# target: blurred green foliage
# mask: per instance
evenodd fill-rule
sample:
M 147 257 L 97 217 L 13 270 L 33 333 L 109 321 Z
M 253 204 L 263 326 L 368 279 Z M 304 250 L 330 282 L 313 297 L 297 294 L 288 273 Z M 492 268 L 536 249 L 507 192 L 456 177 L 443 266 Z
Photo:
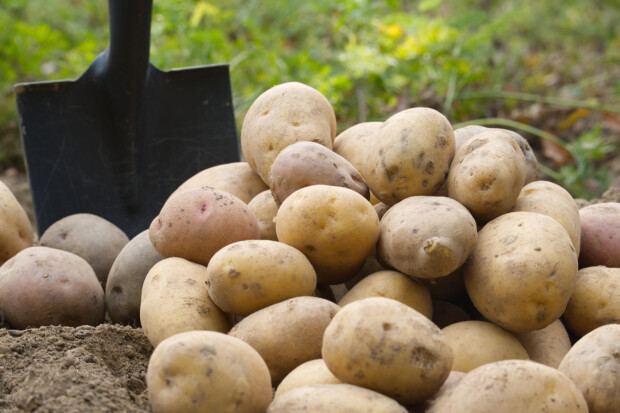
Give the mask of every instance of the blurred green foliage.
M 414 106 L 428 106 L 441 110 L 453 122 L 496 115 L 498 108 L 518 104 L 515 100 L 467 99 L 468 93 L 483 90 L 532 92 L 544 95 L 558 95 L 560 86 L 565 97 L 612 101 L 620 92 L 620 81 L 607 69 L 620 64 L 620 11 L 616 0 L 550 0 L 525 3 L 515 0 L 420 0 L 316 0 L 308 2 L 279 0 L 154 0 L 151 43 L 151 62 L 162 69 L 212 63 L 230 62 L 235 108 L 238 122 L 256 97 L 271 86 L 288 81 L 303 82 L 321 91 L 335 107 L 340 131 L 358 122 L 384 119 L 395 111 Z M 42 2 L 19 0 L 3 0 L 0 20 L 0 167 L 12 162 L 19 153 L 19 145 L 15 143 L 16 117 L 12 88 L 13 83 L 78 77 L 107 45 L 107 3 L 103 0 L 49 0 Z M 600 82 L 611 86 L 601 94 Z

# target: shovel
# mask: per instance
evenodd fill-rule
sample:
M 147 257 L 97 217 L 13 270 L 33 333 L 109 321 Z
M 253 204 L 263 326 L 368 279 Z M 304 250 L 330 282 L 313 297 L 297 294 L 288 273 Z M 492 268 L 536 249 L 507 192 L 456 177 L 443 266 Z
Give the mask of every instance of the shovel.
M 149 63 L 150 31 L 152 0 L 109 0 L 110 45 L 77 80 L 70 80 L 15 84 L 14 89 L 19 115 L 20 129 L 39 233 L 61 218 L 76 213 L 91 213 L 107 219 L 123 230 L 130 238 L 148 227 L 169 195 L 184 181 L 203 169 L 220 164 L 240 161 L 233 108 L 228 64 L 220 64 L 161 71 Z

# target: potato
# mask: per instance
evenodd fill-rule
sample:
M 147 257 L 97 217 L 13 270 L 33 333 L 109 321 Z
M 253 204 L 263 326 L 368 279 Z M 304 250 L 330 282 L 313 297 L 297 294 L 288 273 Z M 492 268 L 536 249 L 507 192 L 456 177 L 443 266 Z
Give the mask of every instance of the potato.
M 341 381 L 374 390 L 393 398 L 403 404 L 411 404 L 420 402 L 430 397 L 438 390 L 449 374 L 452 363 L 452 352 L 448 342 L 439 329 L 430 320 L 414 309 L 393 299 L 378 297 L 372 297 L 353 302 L 342 308 L 336 315 L 325 331 L 322 352 L 323 358 L 330 371 Z
M 392 206 L 383 217 L 380 224 L 381 231 L 377 248 L 377 256 L 381 262 L 411 276 L 424 279 L 437 278 L 451 274 L 463 264 L 475 247 L 477 240 L 477 228 L 475 220 L 465 207 L 450 198 L 427 196 L 412 196 Z
M 278 241 L 276 233 L 274 219 L 277 215 L 278 207 L 269 188 L 254 197 L 248 204 L 249 208 L 255 216 L 258 223 L 260 234 L 260 239 Z
M 430 195 L 437 191 L 444 181 L 455 153 L 454 148 L 454 134 L 449 121 L 439 112 L 430 108 L 412 108 L 400 112 L 390 117 L 375 133 L 381 135 L 379 139 L 373 139 L 366 152 L 367 156 L 362 174 L 371 190 L 381 202 L 392 205 L 410 196 L 417 195 Z
M 57 221 L 49 227 L 41 236 L 39 240 L 39 245 L 58 249 L 73 253 L 85 259 L 94 270 L 104 289 L 111 268 L 116 258 L 122 249 L 130 240 L 120 228 L 107 220 L 96 215 L 85 213 L 80 213 L 68 216 Z
M 442 329 L 443 334 L 450 344 L 454 359 L 451 370 L 460 371 L 466 373 L 482 365 L 502 360 L 516 359 L 529 360 L 528 353 L 516 337 L 507 331 L 489 322 L 474 320 L 455 323 Z
M 620 324 L 610 324 L 599 327 L 585 335 L 575 343 L 562 360 L 557 370 L 565 374 L 576 383 L 586 400 L 590 413 L 617 413 L 620 405 Z
M 609 268 L 602 266 L 582 268 L 577 274 L 575 290 L 570 299 L 564 313 L 564 320 L 569 330 L 579 337 L 603 325 L 614 323 L 620 323 L 620 268 Z
M 620 249 L 620 215 L 620 203 L 616 202 L 605 202 L 584 207 L 579 210 L 581 229 L 581 250 L 579 256 L 580 267 L 589 267 L 602 265 L 608 267 L 620 267 L 620 254 L 617 253 Z
M 404 413 L 408 411 L 392 399 L 374 391 L 349 384 L 321 384 L 295 388 L 275 398 L 269 407 L 266 413 L 295 413 L 316 412 L 345 413 Z
M 432 304 L 433 313 L 432 320 L 440 329 L 456 323 L 470 320 L 469 314 L 462 308 L 452 303 L 433 299 Z
M 523 187 L 511 211 L 524 211 L 540 213 L 551 217 L 557 220 L 565 229 L 570 237 L 576 252 L 579 256 L 580 247 L 581 229 L 579 213 L 579 209 L 576 202 L 567 190 L 556 184 L 546 181 L 536 181 L 528 184 Z
M 436 399 L 427 413 L 455 413 L 537 412 L 560 413 L 588 413 L 587 405 L 577 386 L 564 374 L 553 368 L 528 360 L 505 360 L 484 365 L 467 373 L 464 377 Z
M 214 166 L 206 169 L 192 176 L 179 186 L 175 192 L 182 191 L 188 189 L 195 189 L 207 186 L 219 191 L 223 191 L 235 196 L 247 204 L 258 194 L 269 188 L 259 175 L 254 172 L 247 162 L 233 162 Z
M 207 288 L 209 295 L 216 305 L 224 311 L 239 315 L 248 315 L 265 307 L 297 296 L 312 295 L 316 287 L 316 274 L 310 262 L 299 250 L 281 242 L 266 240 L 248 240 L 234 243 L 223 248 L 214 255 L 207 267 Z
M 146 375 L 146 381 L 151 405 L 155 413 L 178 412 L 205 412 L 264 413 L 271 400 L 272 389 L 268 369 L 261 357 L 253 348 L 242 341 L 218 332 L 206 331 L 189 331 L 172 336 L 161 342 L 150 357 Z
M 432 303 L 430 294 L 424 285 L 396 271 L 385 270 L 377 272 L 369 275 L 356 284 L 352 289 L 348 291 L 338 303 L 342 307 L 355 301 L 370 297 L 384 297 L 394 299 L 411 307 L 430 319 L 432 318 Z
M 244 158 L 253 170 L 257 172 L 264 182 L 268 182 L 271 165 L 280 151 L 289 145 L 299 141 L 310 141 L 318 143 L 330 149 L 336 134 L 336 120 L 334 111 L 330 103 L 321 93 L 309 86 L 295 82 L 289 82 L 275 86 L 263 93 L 253 102 L 244 118 L 241 133 L 241 147 Z
M 256 349 L 266 362 L 269 369 L 273 384 L 277 385 L 285 376 L 302 363 L 321 357 L 321 349 L 324 330 L 330 322 L 340 307 L 330 301 L 316 297 L 296 297 L 270 306 L 260 310 L 244 318 L 231 329 L 229 334 L 246 342 Z
M 301 141 L 292 144 L 283 149 L 275 159 L 271 167 L 269 178 L 269 187 L 277 205 L 281 205 L 284 200 L 293 192 L 304 187 L 320 184 L 350 188 L 369 200 L 369 190 L 361 175 L 349 161 L 324 146 L 314 142 Z
M 381 220 L 384 214 L 389 210 L 390 206 L 382 202 L 377 202 L 379 203 L 373 204 L 373 208 L 374 207 L 379 219 Z
M 277 387 L 274 397 L 277 397 L 282 394 L 295 388 L 311 385 L 322 384 L 338 384 L 343 383 L 331 373 L 322 359 L 315 359 L 301 364 L 288 374 Z
M 144 281 L 141 298 L 140 319 L 143 331 L 151 343 L 155 347 L 164 339 L 178 333 L 194 330 L 206 330 L 226 333 L 231 327 L 230 322 L 225 313 L 214 304 L 208 295 L 206 283 L 207 279 L 207 271 L 204 266 L 176 257 L 171 257 L 158 262 L 149 271 Z
M 475 136 L 488 131 L 490 129 L 484 126 L 474 125 L 470 125 L 468 126 L 462 127 L 454 130 L 455 142 L 455 152 L 459 150 L 463 145 L 466 142 Z
M 526 163 L 523 154 L 518 146 L 510 136 L 505 133 L 497 131 L 490 131 L 478 135 L 465 143 L 456 154 L 450 168 L 448 179 L 448 195 L 466 207 L 479 223 L 484 223 L 511 210 L 525 182 L 526 170 Z
M 206 266 L 211 258 L 219 249 L 236 241 L 259 238 L 260 234 L 257 220 L 246 204 L 233 195 L 206 187 L 190 189 L 172 194 L 164 204 L 159 214 L 152 222 L 149 229 L 150 240 L 157 251 L 164 257 L 180 257 Z
M 286 199 L 279 209 L 276 218 L 276 232 L 279 240 L 298 249 L 304 253 L 315 269 L 319 284 L 337 284 L 342 283 L 353 277 L 362 266 L 375 245 L 379 235 L 379 221 L 373 206 L 364 197 L 347 188 L 323 185 L 313 185 L 296 191 Z
M 144 230 L 126 244 L 117 256 L 111 268 L 106 284 L 106 305 L 110 318 L 117 323 L 139 325 L 140 319 L 140 306 L 143 283 L 148 271 L 163 258 L 154 248 L 149 238 L 149 230 Z
M 36 246 L 23 249 L 3 264 L 0 268 L 0 317 L 14 328 L 21 329 L 51 325 L 77 326 L 84 325 L 98 325 L 104 321 L 105 307 L 103 290 L 91 266 L 82 258 L 72 253 L 47 247 Z
M 560 320 L 556 320 L 545 328 L 515 335 L 527 351 L 530 359 L 553 368 L 557 368 L 564 357 L 571 347 L 571 342 L 567 332 L 564 326 Z
M 512 332 L 519 333 L 541 329 L 550 324 L 561 316 L 574 290 L 578 268 L 577 255 L 567 232 L 556 220 L 548 216 L 531 212 L 512 212 L 503 215 L 485 225 L 479 233 L 478 243 L 472 255 L 463 268 L 466 289 L 474 305 L 486 319 Z
M 361 174 L 363 170 L 363 166 L 366 160 L 366 150 L 374 140 L 380 138 L 381 135 L 375 133 L 383 124 L 383 122 L 363 122 L 353 126 L 340 133 L 335 139 L 333 143 L 333 151 L 349 161 Z
M 32 225 L 24 209 L 19 203 L 9 188 L 4 183 L 0 181 L 0 221 L 2 224 L 0 227 L 0 265 L 15 255 L 20 251 L 33 245 L 33 232 Z

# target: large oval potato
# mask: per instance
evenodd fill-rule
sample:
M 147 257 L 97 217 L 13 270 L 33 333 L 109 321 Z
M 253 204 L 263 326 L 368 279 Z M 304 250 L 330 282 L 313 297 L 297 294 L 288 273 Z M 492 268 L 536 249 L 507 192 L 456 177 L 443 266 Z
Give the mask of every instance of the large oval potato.
M 103 290 L 91 266 L 82 258 L 70 252 L 46 247 L 37 246 L 23 249 L 0 267 L 0 316 L 14 328 L 21 329 L 51 325 L 77 326 L 84 325 L 98 325 L 104 321 L 105 305 Z
M 19 203 L 12 192 L 4 183 L 0 181 L 0 221 L 3 225 L 0 225 L 0 265 L 20 251 L 33 245 L 33 232 L 32 225 L 24 209 Z
M 206 331 L 190 331 L 171 336 L 163 341 L 155 349 L 149 360 L 146 376 L 146 381 L 151 405 L 155 413 L 199 412 L 264 413 L 271 400 L 272 389 L 268 369 L 261 357 L 252 347 L 242 341 L 218 332 Z
M 256 218 L 245 203 L 233 195 L 207 187 L 189 189 L 172 194 L 164 204 L 159 214 L 152 222 L 149 229 L 150 240 L 157 251 L 164 257 L 180 257 L 206 266 L 211 258 L 219 249 L 236 241 L 259 238 L 260 232 Z
M 484 365 L 468 373 L 460 380 L 437 398 L 427 413 L 477 413 L 522 412 L 575 413 L 588 413 L 587 403 L 575 383 L 562 373 L 555 369 L 529 360 L 505 360 Z
M 372 297 L 353 302 L 342 308 L 336 315 L 325 331 L 322 352 L 323 358 L 330 371 L 341 381 L 374 390 L 393 398 L 403 404 L 411 404 L 423 401 L 430 397 L 438 390 L 449 374 L 453 360 L 450 345 L 439 329 L 425 316 L 408 306 L 392 299 L 380 297 Z
M 620 203 L 616 202 L 603 202 L 605 203 L 594 204 L 583 207 L 579 210 L 581 230 L 581 250 L 579 256 L 579 261 L 582 268 L 586 267 L 601 266 L 612 267 L 616 268 L 620 267 L 620 236 Z
M 330 372 L 323 359 L 316 359 L 303 363 L 290 372 L 281 382 L 278 386 L 274 395 L 276 397 L 295 388 L 311 385 L 324 384 L 336 384 L 343 383 Z
M 276 232 L 274 219 L 277 215 L 278 207 L 270 190 L 267 189 L 254 197 L 248 204 L 249 209 L 253 212 L 257 220 L 260 232 L 260 239 L 278 241 Z
M 451 124 L 444 115 L 433 109 L 420 107 L 405 110 L 390 117 L 376 132 L 380 137 L 374 138 L 366 152 L 367 156 L 362 173 L 370 189 L 381 202 L 392 205 L 410 196 L 417 195 L 431 195 L 442 185 L 448 173 L 455 151 L 454 135 Z
M 485 225 L 479 233 L 478 243 L 472 255 L 463 268 L 466 289 L 473 303 L 483 316 L 492 322 L 512 332 L 519 333 L 541 329 L 550 324 L 561 316 L 574 290 L 578 268 L 577 255 L 566 230 L 554 219 L 548 216 L 531 212 L 510 212 L 499 217 Z
M 347 281 L 357 273 L 376 244 L 379 234 L 379 221 L 375 210 L 368 200 L 350 189 L 324 185 L 313 185 L 299 190 L 290 195 L 280 207 L 276 219 L 276 231 L 278 240 L 294 247 L 303 252 L 316 270 L 318 283 L 323 284 L 338 284 Z
M 233 243 L 223 248 L 214 255 L 207 267 L 207 289 L 211 298 L 223 311 L 239 315 L 248 315 L 265 307 L 297 296 L 312 295 L 316 287 L 316 273 L 305 255 L 295 248 L 283 243 L 269 240 L 249 240 Z
M 264 182 L 268 182 L 271 165 L 280 151 L 289 145 L 299 141 L 310 141 L 318 143 L 332 150 L 332 144 L 336 134 L 336 120 L 334 111 L 328 100 L 316 89 L 298 82 L 290 82 L 275 86 L 261 94 L 252 104 L 244 118 L 241 133 L 241 147 L 244 158 L 253 170 L 257 172 Z
M 206 284 L 207 278 L 207 269 L 203 266 L 175 256 L 158 262 L 149 271 L 144 281 L 141 298 L 140 319 L 143 331 L 151 343 L 155 347 L 164 339 L 178 333 L 194 330 L 206 330 L 226 333 L 231 327 L 229 319 L 223 311 L 217 307 L 209 297 Z
M 590 413 L 617 413 L 620 406 L 620 324 L 610 324 L 596 328 L 577 341 L 561 361 L 558 370 L 565 374 L 575 382 L 586 399 Z
M 380 223 L 381 232 L 377 246 L 377 256 L 380 261 L 408 275 L 419 278 L 437 278 L 451 274 L 463 264 L 475 248 L 478 236 L 476 221 L 466 208 L 455 200 L 445 197 L 423 196 L 412 196 L 394 205 L 385 213 Z
M 285 376 L 302 363 L 321 357 L 321 349 L 324 330 L 341 307 L 327 300 L 316 297 L 296 297 L 259 310 L 244 318 L 231 329 L 229 334 L 246 342 L 258 351 L 266 362 L 270 372 L 273 384 L 277 385 Z
M 149 237 L 148 228 L 136 236 L 125 245 L 116 258 L 110 270 L 105 289 L 107 310 L 113 322 L 138 325 L 140 321 L 140 306 L 143 283 L 148 271 L 163 258 L 153 247 Z
M 80 213 L 68 216 L 57 221 L 45 230 L 40 239 L 38 245 L 59 249 L 73 253 L 83 258 L 90 264 L 104 288 L 111 268 L 116 258 L 122 249 L 129 241 L 127 235 L 117 226 L 105 219 L 96 215 L 85 213 Z
M 531 360 L 541 363 L 554 368 L 557 368 L 564 357 L 571 347 L 571 343 L 570 338 L 562 322 L 558 319 L 544 328 L 539 330 L 532 331 L 515 335 L 526 350 Z

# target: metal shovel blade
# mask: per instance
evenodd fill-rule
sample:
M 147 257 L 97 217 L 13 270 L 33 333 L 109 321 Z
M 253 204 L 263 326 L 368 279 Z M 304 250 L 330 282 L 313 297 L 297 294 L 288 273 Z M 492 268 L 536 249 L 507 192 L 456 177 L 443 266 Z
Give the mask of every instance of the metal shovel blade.
M 92 213 L 111 221 L 132 237 L 148 227 L 169 195 L 185 180 L 201 170 L 218 164 L 239 161 L 239 154 L 233 109 L 228 65 L 213 65 L 162 71 L 149 64 L 150 24 L 153 0 L 109 0 L 110 14 L 110 44 L 81 77 L 72 81 L 25 83 L 15 85 L 14 90 L 17 102 L 22 140 L 37 219 L 39 234 L 60 218 L 77 213 Z

